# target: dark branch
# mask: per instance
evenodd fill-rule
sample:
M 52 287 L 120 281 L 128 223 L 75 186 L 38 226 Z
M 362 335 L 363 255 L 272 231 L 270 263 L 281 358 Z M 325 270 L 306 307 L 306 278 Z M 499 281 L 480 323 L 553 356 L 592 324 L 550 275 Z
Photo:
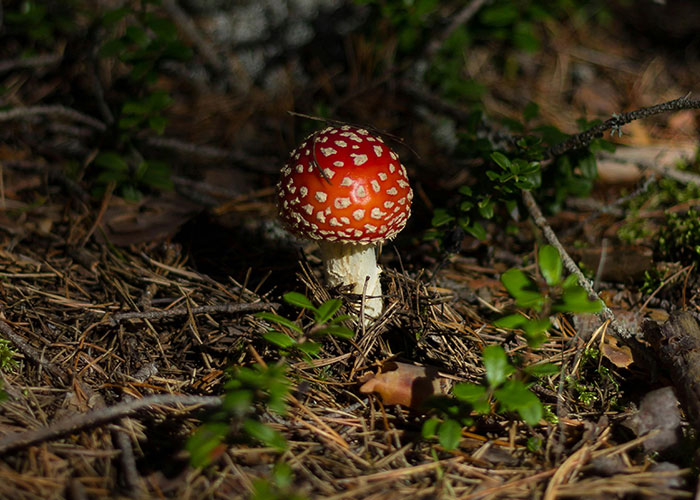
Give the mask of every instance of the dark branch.
M 213 407 L 221 406 L 221 398 L 214 396 L 205 396 L 166 394 L 147 397 L 74 416 L 38 429 L 7 435 L 0 439 L 0 455 L 15 451 L 40 443 L 57 439 L 90 428 L 96 427 L 115 420 L 132 415 L 138 412 L 158 406 L 175 406 L 179 405 Z
M 580 149 L 588 146 L 594 139 L 602 136 L 603 132 L 610 130 L 618 130 L 623 126 L 633 121 L 662 113 L 672 112 L 689 109 L 700 109 L 700 100 L 691 100 L 687 96 L 663 103 L 629 112 L 614 115 L 606 121 L 580 133 L 572 136 L 568 139 L 560 143 L 549 148 L 545 153 L 545 158 L 552 158 L 573 150 Z
M 147 311 L 143 312 L 139 311 L 127 312 L 114 314 L 110 319 L 116 323 L 126 320 L 137 319 L 154 320 L 192 314 L 227 313 L 227 314 L 262 311 L 270 309 L 278 304 L 256 303 L 249 304 L 222 304 L 210 305 L 188 308 L 180 308 L 168 310 L 156 311 Z

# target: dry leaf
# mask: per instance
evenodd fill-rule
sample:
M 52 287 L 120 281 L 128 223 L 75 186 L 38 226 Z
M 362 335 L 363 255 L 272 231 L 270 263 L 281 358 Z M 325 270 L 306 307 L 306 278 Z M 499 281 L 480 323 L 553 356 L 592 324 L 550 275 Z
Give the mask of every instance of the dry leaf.
M 386 361 L 377 373 L 371 373 L 364 377 L 360 392 L 366 394 L 375 393 L 380 395 L 385 405 L 401 405 L 416 409 L 429 397 L 437 395 L 446 394 L 451 384 L 450 380 L 439 375 L 439 370 L 435 367 L 415 365 L 393 361 Z
M 602 352 L 603 356 L 613 363 L 617 368 L 627 368 L 634 361 L 631 350 L 628 346 L 624 345 L 620 346 L 615 338 L 606 335 L 602 348 Z

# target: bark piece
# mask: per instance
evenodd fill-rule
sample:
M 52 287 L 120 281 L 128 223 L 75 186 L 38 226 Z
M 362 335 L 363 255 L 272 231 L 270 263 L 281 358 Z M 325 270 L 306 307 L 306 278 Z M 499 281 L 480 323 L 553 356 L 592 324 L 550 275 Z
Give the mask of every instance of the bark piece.
M 700 326 L 691 314 L 687 312 L 679 312 L 671 315 L 668 321 L 660 325 L 652 321 L 645 321 L 642 326 L 643 333 L 658 355 L 662 367 L 674 384 L 678 396 L 685 410 L 686 416 L 695 428 L 700 430 Z

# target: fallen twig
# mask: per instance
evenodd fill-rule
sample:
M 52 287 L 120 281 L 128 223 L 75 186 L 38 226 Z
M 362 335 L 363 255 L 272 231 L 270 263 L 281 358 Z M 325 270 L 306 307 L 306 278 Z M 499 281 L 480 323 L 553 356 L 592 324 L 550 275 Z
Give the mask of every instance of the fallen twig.
M 63 59 L 63 54 L 48 54 L 34 57 L 22 58 L 0 61 L 0 73 L 4 73 L 13 70 L 23 68 L 38 68 L 59 63 Z
M 456 14 L 452 18 L 451 22 L 430 41 L 425 50 L 421 58 L 425 61 L 429 61 L 433 58 L 440 48 L 453 32 L 462 25 L 467 23 L 481 8 L 481 7 L 490 0 L 473 0 L 466 5 Z
M 168 310 L 156 311 L 139 311 L 119 313 L 113 315 L 110 319 L 115 323 L 131 319 L 154 320 L 194 314 L 223 313 L 233 314 L 231 313 L 252 312 L 261 311 L 270 309 L 278 305 L 273 303 L 247 303 L 245 304 L 222 304 L 201 306 L 190 308 L 180 308 Z
M 180 7 L 175 0 L 164 0 L 162 3 L 164 8 L 173 21 L 197 49 L 204 59 L 219 73 L 225 73 L 227 70 L 226 64 L 216 49 L 203 35 L 197 26 L 187 14 Z
M 88 125 L 99 131 L 104 131 L 108 128 L 104 123 L 90 116 L 73 109 L 59 105 L 48 105 L 44 106 L 40 106 L 20 107 L 0 112 L 0 122 L 18 119 L 24 119 L 36 116 L 55 116 L 62 117 Z
M 147 397 L 137 400 L 127 402 L 74 416 L 38 429 L 7 435 L 0 439 L 0 455 L 19 450 L 39 443 L 57 439 L 86 429 L 96 427 L 114 420 L 133 415 L 141 411 L 157 406 L 180 406 L 217 407 L 221 405 L 221 398 L 214 396 L 206 396 L 171 394 L 166 394 Z
M 585 277 L 577 265 L 566 251 L 553 230 L 546 220 L 533 196 L 529 191 L 523 190 L 522 195 L 523 201 L 527 208 L 535 223 L 543 233 L 547 241 L 557 249 L 568 272 L 577 276 L 577 280 L 580 286 L 584 288 L 591 298 L 599 298 L 592 286 L 590 281 Z M 634 334 L 619 324 L 615 319 L 613 312 L 604 304 L 603 311 L 599 314 L 605 320 L 611 320 L 610 328 L 622 338 L 630 338 Z
M 264 173 L 271 173 L 278 174 L 277 159 L 271 158 L 249 156 L 245 154 L 230 150 L 213 146 L 196 144 L 169 137 L 163 137 L 149 136 L 144 139 L 145 144 L 150 147 L 168 150 L 179 153 L 217 161 L 228 162 L 235 162 L 241 167 L 249 171 Z
M 663 103 L 619 114 L 615 114 L 609 119 L 578 134 L 573 135 L 566 140 L 547 149 L 544 154 L 545 158 L 552 158 L 560 155 L 566 152 L 586 147 L 596 138 L 602 135 L 602 133 L 608 130 L 618 131 L 622 126 L 635 120 L 644 118 L 658 114 L 688 109 L 700 109 L 700 100 L 691 100 L 688 95 L 683 97 Z
M 125 418 L 120 421 L 121 428 L 117 427 L 112 432 L 113 437 L 117 445 L 121 452 L 118 458 L 120 465 L 120 474 L 128 495 L 131 497 L 139 498 L 144 495 L 144 486 L 137 468 L 135 455 L 133 449 L 131 436 L 125 429 L 131 426 L 131 422 L 129 418 Z M 141 368 L 133 377 L 137 382 L 143 382 L 158 372 L 157 364 L 153 363 L 148 363 Z M 125 393 L 122 398 L 123 403 L 134 401 L 137 399 L 130 394 Z
M 689 172 L 676 169 L 672 167 L 660 165 L 649 161 L 631 161 L 608 154 L 600 155 L 601 158 L 619 163 L 636 165 L 640 170 L 650 170 L 682 183 L 687 184 L 693 183 L 700 186 L 700 175 Z

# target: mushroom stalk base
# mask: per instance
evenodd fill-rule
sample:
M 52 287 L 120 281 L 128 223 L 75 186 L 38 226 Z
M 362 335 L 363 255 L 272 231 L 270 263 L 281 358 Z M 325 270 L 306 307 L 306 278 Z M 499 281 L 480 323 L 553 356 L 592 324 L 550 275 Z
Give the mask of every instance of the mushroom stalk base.
M 330 286 L 353 285 L 353 293 L 360 295 L 365 294 L 364 312 L 367 317 L 376 318 L 381 314 L 383 307 L 381 286 L 379 277 L 381 272 L 376 261 L 375 245 L 354 244 L 333 242 L 319 242 L 326 280 Z M 368 281 L 365 289 L 365 280 Z

